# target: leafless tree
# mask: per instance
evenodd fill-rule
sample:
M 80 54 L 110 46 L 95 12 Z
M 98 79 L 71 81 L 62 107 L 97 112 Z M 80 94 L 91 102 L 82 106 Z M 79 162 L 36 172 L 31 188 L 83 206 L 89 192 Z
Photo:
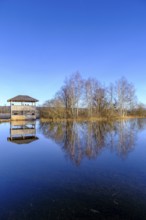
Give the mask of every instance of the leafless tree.
M 72 93 L 74 96 L 75 97 L 72 97 L 74 101 L 74 109 L 76 109 L 76 117 L 78 117 L 78 115 L 79 107 L 82 101 L 81 99 L 83 92 L 83 80 L 79 72 L 74 73 L 71 77 L 71 80 L 73 88 L 71 88 L 75 91 Z
M 94 106 L 96 110 L 96 114 L 100 116 L 106 115 L 107 105 L 107 92 L 105 87 L 101 85 L 97 80 L 96 82 L 94 94 L 94 99 L 93 97 L 94 102 Z
M 66 114 L 66 118 L 73 116 L 73 104 L 72 93 L 72 89 L 69 84 L 67 80 L 66 80 L 65 84 L 56 95 L 61 101 L 62 102 L 65 109 Z
M 88 111 L 88 116 L 91 117 L 92 117 L 93 109 L 94 101 L 95 89 L 97 84 L 97 80 L 92 78 L 89 78 L 89 79 L 85 81 L 85 87 L 84 85 L 85 91 L 85 107 L 87 107 Z
M 97 79 L 91 78 L 86 79 L 88 80 L 83 80 L 79 72 L 73 74 L 68 78 L 66 78 L 63 85 L 60 89 L 56 94 L 54 98 L 44 103 L 43 107 L 44 107 L 42 116 L 46 117 L 55 118 L 77 118 L 78 116 L 85 117 L 85 116 L 90 117 L 94 116 L 97 117 L 112 117 L 116 115 L 125 116 L 127 113 L 134 114 L 137 112 L 143 112 L 141 111 L 136 111 L 136 98 L 134 84 L 130 83 L 123 77 L 114 84 L 110 84 L 109 87 L 106 87 L 100 83 Z M 50 108 L 48 113 L 46 107 Z
M 72 75 L 71 76 L 70 78 L 65 80 L 64 84 L 60 90 L 57 94 L 57 95 L 61 101 L 63 103 L 66 110 L 66 117 L 70 117 L 74 118 L 75 116 L 78 117 L 78 112 L 80 100 L 82 94 L 83 82 L 83 81 L 80 74 L 77 72 Z
M 113 83 L 109 83 L 111 84 L 107 87 L 107 96 L 108 108 L 107 106 L 108 110 L 108 116 L 111 117 L 112 116 L 113 117 L 116 113 L 115 108 L 116 104 L 116 100 L 115 85 Z
M 134 106 L 136 98 L 134 85 L 133 84 L 128 82 L 123 76 L 122 78 L 117 81 L 116 84 L 116 94 L 117 108 L 119 112 L 120 115 L 122 116 L 126 115 L 127 111 L 131 109 L 132 107 L 133 106 Z
M 64 108 L 63 104 L 59 98 L 57 97 L 54 98 L 45 102 L 42 107 L 40 113 L 42 117 L 52 119 L 60 118 L 64 118 L 65 116 L 64 112 Z

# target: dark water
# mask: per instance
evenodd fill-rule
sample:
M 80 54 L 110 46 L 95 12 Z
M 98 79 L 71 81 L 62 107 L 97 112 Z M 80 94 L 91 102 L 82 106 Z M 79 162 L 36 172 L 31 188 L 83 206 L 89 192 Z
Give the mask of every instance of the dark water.
M 17 123 L 12 124 L 6 123 L 0 124 L 0 220 L 45 220 L 60 219 L 64 220 L 81 219 L 128 219 L 133 220 L 146 219 L 146 119 L 137 119 L 122 122 L 110 123 L 52 123 L 41 123 L 37 120 L 36 125 L 32 123 L 21 125 Z

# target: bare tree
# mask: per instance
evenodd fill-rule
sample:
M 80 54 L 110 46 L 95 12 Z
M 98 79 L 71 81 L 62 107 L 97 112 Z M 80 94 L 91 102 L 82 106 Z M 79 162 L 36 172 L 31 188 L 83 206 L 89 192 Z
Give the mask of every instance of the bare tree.
M 59 118 L 63 118 L 65 117 L 64 112 L 64 108 L 63 104 L 59 98 L 57 97 L 56 97 L 52 99 L 47 101 L 44 103 L 42 108 L 41 109 L 41 116 L 44 116 L 42 117 L 52 119 Z
M 109 117 L 115 115 L 116 111 L 115 113 L 116 100 L 115 85 L 112 83 L 111 82 L 107 89 L 107 95 L 108 109 L 108 113 Z
M 94 116 L 98 117 L 99 116 L 106 116 L 112 117 L 116 114 L 124 117 L 127 113 L 134 114 L 136 113 L 136 100 L 135 89 L 133 84 L 128 82 L 124 77 L 120 79 L 114 84 L 110 84 L 109 87 L 106 87 L 97 80 L 93 78 L 88 78 L 87 80 L 83 80 L 79 72 L 77 72 L 73 74 L 68 78 L 66 78 L 63 85 L 60 89 L 56 94 L 54 98 L 44 103 L 43 107 L 43 117 L 47 117 L 47 114 L 51 118 L 76 118 L 79 116 L 77 115 L 90 117 Z M 139 108 L 139 111 L 141 115 L 141 108 Z M 48 106 L 49 110 L 46 108 Z M 135 113 L 134 112 L 135 109 Z
M 107 105 L 107 92 L 105 87 L 101 85 L 97 80 L 96 82 L 94 94 L 94 99 L 93 97 L 94 102 L 94 106 L 96 110 L 96 114 L 97 114 L 101 116 L 106 115 Z
M 94 97 L 96 85 L 97 83 L 96 79 L 90 78 L 89 79 L 85 81 L 85 87 L 84 85 L 85 91 L 85 107 L 87 107 L 88 111 L 88 116 L 91 117 L 92 117 L 94 101 Z
M 95 79 L 93 79 L 89 78 L 89 79 L 85 81 L 85 100 L 86 106 L 88 110 L 88 116 L 91 117 L 96 114 L 96 116 L 98 115 L 102 116 L 102 115 L 106 114 L 107 104 L 107 93 L 106 89 L 100 82 Z
M 127 110 L 130 110 L 134 105 L 136 98 L 134 85 L 133 84 L 128 82 L 123 76 L 121 79 L 116 82 L 116 94 L 117 108 L 119 112 L 120 115 L 123 116 L 127 114 Z
M 64 106 L 66 110 L 66 116 L 74 118 L 75 116 L 78 117 L 78 111 L 79 107 L 80 99 L 82 95 L 83 83 L 83 81 L 79 72 L 77 72 L 72 75 L 71 76 L 70 78 L 65 80 L 64 85 L 58 93 L 58 97 L 60 97 L 60 99 L 64 104 Z
M 67 80 L 66 80 L 65 84 L 56 95 L 63 104 L 63 105 L 65 109 L 66 114 L 66 118 L 71 117 L 73 114 L 73 104 L 72 93 L 72 89 L 69 84 Z
M 80 102 L 81 104 L 81 99 L 83 91 L 83 80 L 79 72 L 77 72 L 72 75 L 70 80 L 72 85 L 72 89 L 74 90 L 72 93 L 73 96 L 74 94 L 74 97 L 72 97 L 74 101 L 74 109 L 76 109 L 76 117 L 78 117 L 78 113 Z

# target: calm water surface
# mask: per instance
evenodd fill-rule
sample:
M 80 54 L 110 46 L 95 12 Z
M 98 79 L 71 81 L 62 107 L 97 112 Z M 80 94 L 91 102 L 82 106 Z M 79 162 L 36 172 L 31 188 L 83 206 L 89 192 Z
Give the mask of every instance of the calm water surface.
M 146 219 L 146 119 L 136 119 L 122 122 L 110 123 L 50 123 L 31 122 L 23 123 L 4 123 L 0 124 L 0 220 L 47 220 L 60 219 L 64 220 L 81 219 L 132 219 Z

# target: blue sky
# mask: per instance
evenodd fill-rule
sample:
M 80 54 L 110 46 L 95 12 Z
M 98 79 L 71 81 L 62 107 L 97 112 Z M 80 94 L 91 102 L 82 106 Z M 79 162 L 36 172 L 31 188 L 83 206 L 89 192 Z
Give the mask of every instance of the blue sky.
M 7 99 L 20 94 L 29 95 L 40 100 L 39 105 L 48 99 L 52 98 L 62 85 L 66 76 L 70 76 L 73 72 L 79 71 L 83 78 L 94 77 L 103 83 L 107 85 L 111 82 L 114 82 L 125 75 L 128 81 L 132 82 L 135 86 L 139 100 L 146 104 L 146 0 L 63 0 L 0 0 L 0 105 L 7 104 Z

